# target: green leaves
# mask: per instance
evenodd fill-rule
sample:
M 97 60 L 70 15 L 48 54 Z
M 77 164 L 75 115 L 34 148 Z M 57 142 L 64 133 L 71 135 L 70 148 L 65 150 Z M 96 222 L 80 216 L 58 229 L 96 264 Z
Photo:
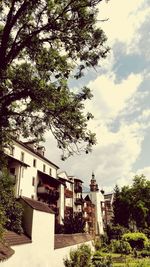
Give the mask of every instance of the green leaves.
M 97 28 L 96 23 L 97 10 L 96 5 L 102 0 L 69 0 L 59 1 L 45 0 L 21 1 L 15 0 L 11 2 L 10 1 L 2 0 L 0 7 L 6 11 L 1 13 L 0 48 L 1 59 L 0 64 L 0 115 L 1 117 L 0 126 L 6 138 L 6 136 L 19 130 L 22 135 L 27 138 L 35 137 L 41 141 L 46 130 L 51 130 L 57 140 L 58 144 L 63 150 L 63 159 L 82 150 L 88 153 L 96 142 L 94 134 L 90 133 L 87 129 L 87 124 L 88 120 L 93 118 L 90 112 L 86 115 L 83 113 L 84 107 L 84 100 L 93 98 L 89 88 L 81 88 L 77 94 L 68 86 L 68 81 L 74 74 L 74 78 L 78 79 L 83 76 L 87 67 L 95 67 L 98 63 L 99 59 L 105 58 L 109 50 L 105 43 L 107 39 L 102 29 Z
M 0 174 L 0 238 L 5 228 L 6 229 L 11 230 L 17 232 L 17 233 L 21 233 L 22 231 L 22 217 L 23 209 L 20 203 L 15 199 L 14 190 L 14 181 L 13 177 L 10 177 L 8 173 L 5 170 L 4 172 Z
M 144 175 L 139 175 L 141 176 L 135 176 L 133 180 L 133 185 L 130 187 L 125 187 L 125 186 L 120 189 L 116 186 L 115 190 L 114 207 L 114 223 L 117 224 L 117 223 L 127 227 L 130 227 L 131 229 L 132 230 L 149 227 L 150 226 L 150 222 L 149 218 L 150 214 L 150 182 L 146 179 Z

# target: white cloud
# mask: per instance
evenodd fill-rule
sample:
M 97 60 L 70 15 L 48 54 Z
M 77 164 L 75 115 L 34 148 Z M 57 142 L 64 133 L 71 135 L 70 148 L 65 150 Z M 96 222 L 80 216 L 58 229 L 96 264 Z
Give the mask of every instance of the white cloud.
M 88 124 L 91 130 L 97 134 L 97 144 L 93 149 L 92 154 L 71 157 L 65 162 L 59 161 L 60 157 L 61 151 L 56 148 L 56 142 L 51 137 L 47 136 L 47 155 L 52 161 L 59 165 L 61 169 L 66 170 L 68 174 L 77 176 L 83 180 L 85 185 L 88 186 L 91 178 L 92 171 L 94 171 L 99 185 L 104 188 L 106 192 L 111 191 L 116 183 L 120 186 L 127 184 L 131 184 L 132 179 L 136 172 L 132 171 L 133 167 L 141 152 L 143 142 L 147 128 L 150 126 L 150 109 L 142 107 L 140 104 L 148 91 L 140 92 L 139 88 L 146 77 L 144 71 L 140 74 L 136 74 L 130 73 L 130 75 L 119 82 L 116 81 L 117 74 L 112 72 L 115 61 L 113 50 L 113 45 L 119 41 L 124 45 L 122 53 L 132 53 L 138 50 L 139 33 L 139 29 L 145 20 L 150 8 L 145 4 L 145 0 L 124 1 L 116 0 L 112 0 L 107 4 L 103 0 L 100 5 L 100 19 L 109 18 L 108 21 L 100 24 L 105 31 L 112 48 L 111 54 L 103 64 L 105 73 L 87 85 L 92 89 L 94 96 L 92 100 L 86 103 L 86 109 L 93 114 L 95 119 Z M 127 117 L 135 111 L 138 111 L 138 116 L 132 118 L 130 122 L 125 121 Z M 137 171 L 143 173 L 147 176 L 150 174 L 150 167 L 146 167 Z M 113 131 L 109 127 L 115 120 L 119 121 L 118 127 Z M 117 56 L 119 57 L 119 51 Z
M 89 83 L 88 86 L 92 89 L 94 96 L 94 97 L 91 102 L 87 104 L 87 109 L 90 109 L 93 113 L 96 119 L 101 117 L 104 121 L 106 119 L 110 119 L 114 118 L 128 105 L 128 101 L 134 96 L 138 89 L 138 88 L 142 81 L 142 75 L 140 74 L 134 75 L 136 74 L 130 74 L 126 80 L 122 80 L 120 83 L 116 83 L 115 79 L 115 75 L 112 73 L 108 74 L 110 75 L 107 74 L 99 76 L 96 80 Z
M 100 2 L 99 13 L 99 19 L 103 19 L 108 18 L 109 20 L 103 23 L 100 22 L 99 25 L 103 28 L 105 32 L 108 37 L 108 41 L 112 44 L 117 41 L 120 41 L 129 45 L 132 47 L 133 43 L 133 39 L 134 41 L 140 37 L 137 34 L 138 29 L 145 19 L 149 14 L 150 7 L 147 6 L 149 5 L 143 5 L 145 4 L 145 0 L 133 0 L 135 1 L 128 0 L 124 1 L 116 0 L 111 0 L 111 1 L 107 3 L 104 0 L 101 4 Z
M 142 175 L 143 174 L 146 178 L 146 179 L 150 181 L 150 166 L 146 166 L 148 167 L 141 168 L 134 172 L 131 172 L 130 174 L 132 178 L 136 175 Z

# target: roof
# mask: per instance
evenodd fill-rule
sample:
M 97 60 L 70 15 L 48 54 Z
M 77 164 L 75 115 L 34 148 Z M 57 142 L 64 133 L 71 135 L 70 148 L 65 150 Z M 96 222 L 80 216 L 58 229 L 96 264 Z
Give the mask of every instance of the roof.
M 8 161 L 14 160 L 19 163 L 23 166 L 28 167 L 29 167 L 31 166 L 22 161 L 17 159 L 10 155 L 7 155 L 8 159 Z
M 49 183 L 47 182 L 52 181 L 57 185 L 62 184 L 64 183 L 62 182 L 58 179 L 51 176 L 39 170 L 38 169 L 38 173 L 42 176 L 46 178 L 45 179 L 44 178 L 45 182 Z
M 88 194 L 84 199 L 86 201 L 90 201 L 91 203 L 91 200 Z
M 91 235 L 90 235 L 86 233 L 79 233 L 75 234 L 57 234 L 55 235 L 55 239 L 54 248 L 57 249 L 70 246 L 78 244 L 87 242 L 92 240 L 92 239 Z
M 0 243 L 0 261 L 2 261 L 6 260 L 11 257 L 14 253 L 14 250 L 8 246 L 4 244 Z
M 84 182 L 80 179 L 76 178 L 74 178 L 75 181 L 78 181 L 82 183 Z
M 32 208 L 36 210 L 48 213 L 50 213 L 54 214 L 54 213 L 48 206 L 48 205 L 42 202 L 38 201 L 25 197 L 21 197 L 20 199 L 21 199 L 26 203 Z
M 18 234 L 12 231 L 6 231 L 6 233 L 4 235 L 4 239 L 6 243 L 10 246 L 19 245 L 24 244 L 31 243 L 31 240 L 27 235 L 23 234 Z
M 73 182 L 65 178 L 63 178 L 59 176 L 58 176 L 60 181 L 68 182 L 69 183 L 73 184 Z
M 113 200 L 114 194 L 112 193 L 108 194 L 104 194 L 104 198 L 105 202 L 106 200 L 111 201 Z
M 55 164 L 46 158 L 38 152 L 36 151 L 32 148 L 27 145 L 25 145 L 27 144 L 22 142 L 22 141 L 12 138 L 15 142 L 26 148 L 26 149 L 30 151 L 36 155 L 44 160 L 49 163 L 56 167 L 58 169 L 60 168 Z

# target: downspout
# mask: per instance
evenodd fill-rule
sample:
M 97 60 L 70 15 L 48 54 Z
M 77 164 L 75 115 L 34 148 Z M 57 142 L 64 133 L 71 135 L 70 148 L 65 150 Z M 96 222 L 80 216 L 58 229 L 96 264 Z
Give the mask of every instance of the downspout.
M 21 196 L 20 195 L 20 188 L 21 174 L 21 170 L 22 166 L 20 166 L 19 169 L 18 180 L 18 184 L 17 197 Z

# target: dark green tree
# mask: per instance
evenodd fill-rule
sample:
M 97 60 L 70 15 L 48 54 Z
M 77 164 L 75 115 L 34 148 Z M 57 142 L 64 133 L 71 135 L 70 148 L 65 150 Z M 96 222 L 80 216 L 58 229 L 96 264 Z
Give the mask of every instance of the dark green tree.
M 77 233 L 81 233 L 85 232 L 85 219 L 83 218 L 83 214 L 81 213 L 73 213 L 75 214 L 70 213 L 69 215 L 65 217 L 64 222 L 64 232 L 67 234 Z
M 144 175 L 139 175 L 141 176 L 136 176 L 134 177 L 132 186 L 128 187 L 129 186 L 125 186 L 120 189 L 116 186 L 114 192 L 115 196 L 113 206 L 114 210 L 114 214 L 113 223 L 115 224 L 119 224 L 126 227 L 130 227 L 133 230 L 135 230 L 135 227 L 144 229 L 145 227 L 149 227 L 150 225 L 150 181 L 147 180 Z
M 0 149 L 8 141 L 10 134 L 13 135 L 17 132 L 27 138 L 28 136 L 41 140 L 46 130 L 51 130 L 58 143 L 58 147 L 63 150 L 63 154 L 62 159 L 72 154 L 85 144 L 84 149 L 87 153 L 91 150 L 92 145 L 96 142 L 94 134 L 87 130 L 87 122 L 92 116 L 90 112 L 84 114 L 84 100 L 91 99 L 92 95 L 89 88 L 85 87 L 76 92 L 70 89 L 68 85 L 68 81 L 69 77 L 77 79 L 83 75 L 86 68 L 93 67 L 97 65 L 100 59 L 105 58 L 109 50 L 105 45 L 106 37 L 102 29 L 96 26 L 97 18 L 97 5 L 103 0 L 19 0 L 1 0 L 0 5 L 0 101 Z
M 0 174 L 0 235 L 1 237 L 4 230 L 5 229 L 6 229 L 14 231 L 18 233 L 21 233 L 22 231 L 22 216 L 23 210 L 21 204 L 16 200 L 14 192 L 14 181 L 12 177 L 6 172 Z

